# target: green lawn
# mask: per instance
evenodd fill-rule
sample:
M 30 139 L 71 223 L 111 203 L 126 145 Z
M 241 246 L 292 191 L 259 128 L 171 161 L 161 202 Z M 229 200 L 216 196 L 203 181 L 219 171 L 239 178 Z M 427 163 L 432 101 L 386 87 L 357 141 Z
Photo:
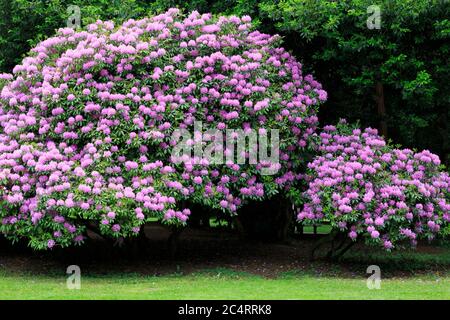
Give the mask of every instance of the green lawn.
M 297 273 L 284 274 L 275 279 L 269 279 L 244 273 L 238 273 L 225 269 L 205 272 L 189 275 L 149 276 L 132 275 L 86 276 L 82 277 L 80 290 L 69 290 L 66 286 L 66 278 L 61 276 L 37 276 L 0 272 L 0 299 L 450 299 L 450 275 L 440 276 L 434 275 L 387 279 L 382 281 L 380 290 L 369 290 L 366 285 L 366 280 L 362 278 L 322 277 Z

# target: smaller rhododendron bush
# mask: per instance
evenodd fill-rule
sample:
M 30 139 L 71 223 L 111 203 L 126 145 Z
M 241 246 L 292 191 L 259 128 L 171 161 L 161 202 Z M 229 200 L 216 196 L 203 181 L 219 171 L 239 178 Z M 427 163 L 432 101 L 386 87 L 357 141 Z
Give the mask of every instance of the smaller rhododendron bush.
M 119 26 L 101 21 L 88 26 L 86 32 L 61 28 L 55 36 L 40 43 L 13 71 L 13 75 L 2 75 L 0 103 L 0 231 L 11 239 L 27 238 L 33 248 L 43 249 L 83 242 L 88 227 L 105 236 L 126 237 L 138 234 L 147 221 L 157 219 L 167 225 L 178 226 L 185 225 L 191 212 L 186 203 L 195 203 L 233 215 L 246 202 L 266 199 L 296 183 L 298 167 L 302 165 L 301 154 L 308 149 L 307 139 L 316 130 L 318 105 L 326 99 L 326 93 L 312 76 L 302 74 L 302 65 L 279 45 L 279 37 L 266 35 L 252 29 L 250 17 L 216 17 L 196 12 L 184 15 L 175 8 L 163 14 L 140 20 L 130 20 Z M 180 128 L 192 132 L 196 122 L 201 122 L 203 130 L 256 130 L 261 136 L 271 129 L 279 130 L 279 161 L 238 164 L 234 162 L 212 163 L 202 156 L 186 155 L 181 163 L 171 155 L 178 142 L 172 133 Z M 207 144 L 195 134 L 190 143 Z M 225 156 L 232 150 L 217 148 L 216 152 Z M 274 170 L 274 175 L 263 174 L 263 169 Z M 248 159 L 251 152 L 243 151 L 241 156 Z
M 362 130 L 350 127 L 343 119 L 337 126 L 326 126 L 318 137 L 318 154 L 308 165 L 306 179 L 308 186 L 304 195 L 306 203 L 298 215 L 298 220 L 304 223 L 330 223 L 336 232 L 331 234 L 345 234 L 348 244 L 343 245 L 345 241 L 334 243 L 335 249 L 347 248 L 358 239 L 364 239 L 367 244 L 377 245 L 389 250 L 406 243 L 415 246 L 419 239 L 434 239 L 440 236 L 448 235 L 450 216 L 450 181 L 449 174 L 443 171 L 438 157 L 428 151 L 417 152 L 407 149 L 398 149 L 390 146 L 377 134 L 377 130 L 369 128 Z

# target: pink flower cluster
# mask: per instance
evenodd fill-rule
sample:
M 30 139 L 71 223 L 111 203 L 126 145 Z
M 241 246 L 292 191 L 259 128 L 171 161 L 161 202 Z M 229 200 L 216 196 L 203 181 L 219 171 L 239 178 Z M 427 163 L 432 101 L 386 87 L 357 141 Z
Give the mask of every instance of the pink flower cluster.
M 440 170 L 440 159 L 428 151 L 417 152 L 407 149 L 396 149 L 386 144 L 382 137 L 377 134 L 377 130 L 368 128 L 363 131 L 349 128 L 343 120 L 337 126 L 326 126 L 320 135 L 319 154 L 308 166 L 308 188 L 305 193 L 306 203 L 297 216 L 300 221 L 313 223 L 329 221 L 333 227 L 347 233 L 352 240 L 362 236 L 370 243 L 380 245 L 389 250 L 398 243 L 409 240 L 414 246 L 419 238 L 433 239 L 449 226 L 450 218 L 450 178 L 448 173 Z
M 0 75 L 0 206 L 0 231 L 11 238 L 26 237 L 33 247 L 41 249 L 81 242 L 87 226 L 98 226 L 102 234 L 116 237 L 136 235 L 145 222 L 155 217 L 168 224 L 184 224 L 191 212 L 182 205 L 186 200 L 233 213 L 246 201 L 261 199 L 293 184 L 297 178 L 298 155 L 305 151 L 308 139 L 316 130 L 318 105 L 328 97 L 320 84 L 309 75 L 303 75 L 301 64 L 282 48 L 278 47 L 279 38 L 252 30 L 249 17 L 219 17 L 193 12 L 186 16 L 174 8 L 163 14 L 140 20 L 130 20 L 119 26 L 100 21 L 88 26 L 86 31 L 77 32 L 70 28 L 60 29 L 57 35 L 38 44 L 11 75 Z M 211 165 L 203 159 L 182 164 L 174 163 L 170 156 L 174 142 L 171 133 L 178 128 L 192 129 L 194 121 L 203 121 L 205 129 L 278 129 L 283 142 L 280 152 L 280 169 L 276 175 L 262 178 L 261 173 L 264 163 Z

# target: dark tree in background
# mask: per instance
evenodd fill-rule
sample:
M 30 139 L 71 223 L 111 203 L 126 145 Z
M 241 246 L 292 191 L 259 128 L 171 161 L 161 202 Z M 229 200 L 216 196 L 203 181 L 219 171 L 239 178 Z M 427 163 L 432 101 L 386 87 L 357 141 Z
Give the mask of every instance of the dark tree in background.
M 340 117 L 345 117 L 351 120 L 361 120 L 363 126 L 374 126 L 379 128 L 382 134 L 405 146 L 428 149 L 438 153 L 448 164 L 449 158 L 449 133 L 448 122 L 450 98 L 450 69 L 449 65 L 450 33 L 450 1 L 416 0 L 389 0 L 383 1 L 355 0 L 333 1 L 323 0 L 319 1 L 266 1 L 260 4 L 261 14 L 271 17 L 277 29 L 285 33 L 288 46 L 304 59 L 306 65 L 313 70 L 329 93 L 328 107 L 322 108 L 321 119 L 323 123 L 328 123 Z M 379 28 L 368 29 L 367 20 L 371 19 L 373 12 L 367 9 L 372 5 L 378 5 L 381 14 Z
M 0 0 L 0 72 L 10 72 L 15 65 L 20 63 L 23 56 L 40 41 L 52 36 L 57 28 L 66 27 L 68 18 L 72 14 L 68 10 L 69 6 L 80 6 L 81 22 L 82 26 L 99 20 L 114 20 L 119 22 L 126 19 L 142 17 L 146 15 L 151 2 L 143 0 Z

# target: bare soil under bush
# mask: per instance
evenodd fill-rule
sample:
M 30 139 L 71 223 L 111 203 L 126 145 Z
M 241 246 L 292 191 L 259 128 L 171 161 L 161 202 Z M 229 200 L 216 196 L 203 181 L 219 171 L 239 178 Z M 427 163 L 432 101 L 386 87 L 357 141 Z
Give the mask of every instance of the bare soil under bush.
M 270 243 L 242 240 L 233 232 L 216 228 L 187 228 L 181 234 L 176 256 L 171 256 L 168 252 L 167 240 L 170 235 L 170 231 L 158 225 L 150 225 L 145 228 L 146 240 L 138 246 L 132 243 L 108 243 L 100 239 L 91 239 L 87 245 L 78 248 L 58 249 L 46 252 L 34 252 L 22 246 L 12 246 L 2 239 L 0 246 L 0 269 L 12 272 L 20 272 L 37 274 L 64 273 L 68 265 L 79 265 L 85 273 L 100 275 L 114 273 L 135 273 L 147 275 L 164 275 L 174 273 L 187 274 L 206 270 L 223 268 L 270 277 L 276 277 L 284 273 L 307 273 L 319 276 L 329 276 L 356 277 L 365 276 L 368 265 L 377 264 L 381 266 L 385 276 L 389 277 L 408 276 L 420 273 L 450 273 L 450 248 L 446 246 L 432 246 L 428 244 L 420 244 L 416 250 L 395 252 L 391 254 L 361 245 L 357 245 L 348 252 L 341 261 L 333 262 L 322 260 L 311 262 L 309 258 L 310 251 L 320 235 L 304 235 L 300 238 L 294 239 L 284 243 Z

